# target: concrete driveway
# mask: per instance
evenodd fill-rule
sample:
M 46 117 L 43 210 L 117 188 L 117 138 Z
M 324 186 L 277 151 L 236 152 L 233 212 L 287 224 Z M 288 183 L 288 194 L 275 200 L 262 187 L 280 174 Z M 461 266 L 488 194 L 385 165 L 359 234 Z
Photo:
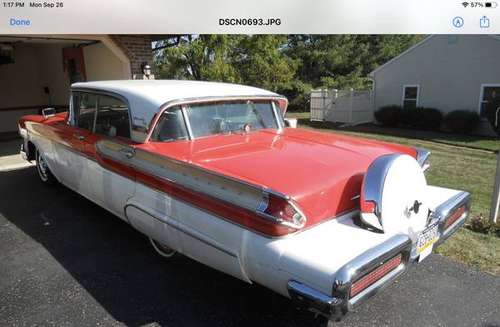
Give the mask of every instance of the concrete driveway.
M 289 300 L 257 285 L 249 285 L 178 255 L 168 261 L 153 253 L 145 237 L 111 214 L 62 186 L 47 188 L 38 181 L 35 169 L 31 168 L 0 172 L 0 326 L 112 326 L 116 325 L 149 326 L 320 326 L 312 317 L 299 314 Z M 355 313 L 348 316 L 339 326 L 500 326 L 500 278 L 479 272 L 439 256 L 434 255 L 403 276 L 393 285 L 370 300 Z

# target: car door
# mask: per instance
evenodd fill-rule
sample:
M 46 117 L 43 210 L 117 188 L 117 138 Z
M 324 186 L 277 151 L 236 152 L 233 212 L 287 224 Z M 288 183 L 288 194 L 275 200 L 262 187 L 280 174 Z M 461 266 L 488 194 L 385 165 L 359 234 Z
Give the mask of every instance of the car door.
M 85 168 L 85 175 L 87 182 L 88 197 L 94 201 L 125 220 L 124 208 L 127 200 L 134 195 L 135 187 L 135 173 L 130 164 L 130 160 L 135 155 L 134 144 L 131 140 L 129 106 L 125 99 L 113 95 L 99 94 L 97 101 L 97 113 L 92 134 L 84 139 L 83 155 L 96 159 L 88 162 Z
M 90 136 L 93 129 L 97 104 L 97 96 L 93 94 L 74 92 L 71 97 L 70 112 L 67 124 L 61 124 L 57 130 L 59 142 L 55 146 L 56 159 L 55 160 L 56 169 L 58 177 L 63 184 L 83 195 L 87 195 L 87 184 L 84 173 L 87 165 L 87 161 L 92 159 L 85 156 L 84 152 L 85 144 L 85 140 Z

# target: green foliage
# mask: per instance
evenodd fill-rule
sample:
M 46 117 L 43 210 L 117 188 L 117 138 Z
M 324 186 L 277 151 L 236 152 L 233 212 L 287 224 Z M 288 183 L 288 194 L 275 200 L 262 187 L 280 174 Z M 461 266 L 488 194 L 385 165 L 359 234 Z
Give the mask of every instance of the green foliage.
M 476 128 L 479 123 L 479 116 L 476 112 L 467 110 L 456 110 L 449 113 L 445 115 L 444 122 L 446 127 L 453 132 L 460 133 L 469 133 L 476 129 Z
M 282 87 L 282 88 L 277 91 L 288 98 L 290 102 L 289 101 L 288 111 L 305 112 L 310 105 L 310 93 L 313 88 L 310 84 L 305 83 L 299 80 L 293 80 L 292 82 Z
M 443 121 L 443 117 L 442 113 L 438 109 L 432 108 L 418 107 L 420 108 L 416 108 L 416 116 L 415 127 L 420 129 L 427 130 L 439 130 Z
M 468 228 L 473 231 L 485 234 L 492 234 L 498 236 L 496 237 L 500 236 L 500 222 L 495 223 L 491 222 L 480 214 L 481 215 L 473 217 L 467 225 Z
M 424 36 L 404 35 L 253 35 L 174 35 L 154 45 L 160 49 L 155 54 L 155 72 L 161 79 L 188 79 L 230 82 L 256 86 L 282 93 L 288 97 L 290 102 L 290 110 L 307 110 L 310 89 L 322 87 L 342 89 L 353 88 L 358 90 L 369 89 L 373 83 L 367 76 L 372 70 L 394 57 L 423 38 Z
M 401 109 L 400 118 L 400 123 L 402 126 L 411 127 L 417 127 L 418 115 L 417 109 L 415 108 L 403 108 Z
M 401 106 L 395 105 L 388 105 L 390 106 L 386 106 L 382 107 L 375 111 L 374 115 L 377 121 L 381 123 L 382 125 L 390 127 L 396 127 L 399 123 L 400 120 Z

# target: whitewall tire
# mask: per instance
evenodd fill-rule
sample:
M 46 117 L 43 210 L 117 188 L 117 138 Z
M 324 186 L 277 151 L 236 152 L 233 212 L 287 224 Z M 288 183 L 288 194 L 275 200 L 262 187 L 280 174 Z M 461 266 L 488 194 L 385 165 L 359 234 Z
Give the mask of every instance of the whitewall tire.
M 149 238 L 150 241 L 153 247 L 158 254 L 166 258 L 169 258 L 173 256 L 176 252 L 175 250 L 171 248 L 166 245 L 154 240 L 151 238 Z
M 44 184 L 51 185 L 55 184 L 57 181 L 54 176 L 50 170 L 44 157 L 40 153 L 37 148 L 36 153 L 36 166 L 39 178 Z

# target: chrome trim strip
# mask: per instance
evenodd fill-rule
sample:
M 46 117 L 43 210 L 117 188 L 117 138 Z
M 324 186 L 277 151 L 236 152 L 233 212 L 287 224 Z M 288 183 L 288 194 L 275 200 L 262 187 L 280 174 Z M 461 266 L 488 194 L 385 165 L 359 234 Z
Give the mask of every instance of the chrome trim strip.
M 333 284 L 332 295 L 328 295 L 296 280 L 290 280 L 287 285 L 289 296 L 295 301 L 309 308 L 311 308 L 328 317 L 340 318 L 366 300 L 388 285 L 396 278 L 406 271 L 412 244 L 410 238 L 402 234 L 394 236 L 377 246 L 371 249 L 352 260 L 341 268 L 334 277 L 335 281 Z M 352 298 L 349 296 L 352 283 L 364 276 L 400 253 L 402 257 L 400 265 L 383 277 Z
M 143 153 L 147 156 L 151 156 L 166 163 L 157 168 L 166 169 L 168 164 L 182 167 L 187 170 L 189 174 L 202 173 L 209 177 L 219 179 L 223 188 L 225 183 L 235 184 L 240 186 L 247 187 L 249 192 L 256 192 L 261 193 L 263 197 L 267 194 L 272 194 L 285 200 L 304 218 L 304 225 L 307 220 L 307 218 L 290 197 L 275 191 L 256 185 L 214 172 L 201 167 L 191 165 L 181 161 L 136 148 L 136 155 L 130 159 L 124 160 L 118 151 L 114 151 L 110 148 L 121 146 L 130 147 L 121 143 L 110 140 L 101 140 L 96 143 L 96 147 L 99 155 L 109 158 L 121 164 L 132 167 L 144 173 L 176 184 L 190 189 L 208 196 L 214 197 L 214 195 L 182 184 L 165 176 L 160 172 L 152 170 L 139 162 L 140 159 L 151 165 L 156 165 L 139 154 Z M 280 220 L 275 217 L 267 215 L 257 210 L 257 207 L 250 207 L 239 204 L 236 204 L 243 208 L 249 210 L 266 219 L 271 220 L 278 224 L 296 229 L 303 227 L 289 222 Z M 217 197 L 219 200 L 228 201 L 223 198 Z M 106 146 L 110 143 L 110 147 Z
M 366 251 L 342 267 L 335 275 L 335 279 L 333 287 L 333 295 L 347 301 L 348 309 L 350 310 L 365 300 L 373 295 L 384 285 L 398 276 L 404 271 L 409 260 L 412 247 L 412 243 L 410 239 L 407 235 L 399 234 L 394 236 L 377 246 Z M 387 275 L 387 280 L 383 283 L 377 283 L 373 284 L 351 299 L 349 297 L 350 290 L 352 283 L 370 272 L 387 261 L 400 253 L 402 257 L 400 266 Z
M 184 105 L 182 105 L 181 108 L 182 114 L 187 131 L 188 132 L 189 140 L 193 140 L 194 138 L 190 122 L 189 118 L 188 120 L 187 107 Z M 153 132 L 156 126 L 156 125 L 152 128 Z
M 214 248 L 234 258 L 238 258 L 237 254 L 236 254 L 209 240 L 205 237 L 198 235 L 184 226 L 184 225 L 177 221 L 174 222 L 169 220 L 164 220 L 151 213 L 147 210 L 137 205 L 132 203 L 127 203 L 124 208 L 124 212 L 125 216 L 130 224 L 130 220 L 127 214 L 127 208 L 132 207 L 165 224 L 191 237 L 196 239 L 201 242 Z
M 436 246 L 441 244 L 459 228 L 464 224 L 470 212 L 471 200 L 471 194 L 462 190 L 461 192 L 452 197 L 437 207 L 435 211 L 431 215 L 431 219 L 435 219 L 439 220 L 439 227 L 440 237 L 436 244 Z M 445 230 L 444 227 L 445 227 L 446 219 L 458 209 L 463 206 L 465 206 L 465 211 L 462 218 L 460 218 Z
M 287 285 L 288 294 L 292 300 L 302 305 L 305 305 L 310 308 L 313 308 L 321 313 L 330 317 L 334 315 L 339 318 L 345 314 L 348 310 L 336 310 L 344 306 L 344 300 L 330 296 L 319 291 L 295 280 L 290 280 Z
M 222 101 L 255 100 L 253 101 L 262 100 L 274 101 L 284 100 L 288 101 L 285 97 L 277 95 L 278 96 L 239 96 L 235 95 L 235 96 L 208 97 L 199 97 L 178 99 L 169 101 L 163 104 L 158 111 L 156 115 L 149 125 L 149 129 L 146 137 L 143 143 L 149 142 L 152 134 L 156 126 L 159 119 L 163 112 L 173 106 L 180 105 L 186 105 L 196 103 L 204 103 Z
M 423 148 L 415 147 L 414 149 L 416 150 L 417 154 L 416 160 L 425 172 L 429 167 L 430 169 L 430 164 L 428 163 L 426 163 L 429 158 L 431 154 L 431 151 Z
M 73 96 L 75 92 L 86 93 L 94 94 L 100 96 L 107 96 L 122 101 L 127 105 L 129 120 L 129 129 L 131 137 L 133 132 L 140 132 L 133 127 L 137 127 L 133 123 L 134 118 L 131 111 L 133 111 L 127 98 L 120 94 L 115 92 L 99 90 L 94 89 L 78 88 L 71 88 L 71 109 L 69 110 L 74 110 L 73 105 Z M 99 101 L 97 97 L 96 102 L 96 109 L 94 113 L 94 123 L 93 130 L 89 132 L 94 133 L 96 120 L 99 109 Z M 76 119 L 73 112 L 70 111 L 68 117 L 73 120 Z M 69 125 L 74 127 L 75 121 L 70 121 Z
M 390 154 L 388 155 L 384 155 L 379 157 L 372 162 L 368 168 L 363 181 L 361 193 L 361 197 L 362 201 L 370 201 L 375 203 L 375 214 L 377 217 L 381 226 L 382 226 L 381 217 L 382 208 L 381 204 L 385 179 L 390 168 L 394 160 L 398 158 L 401 154 Z

